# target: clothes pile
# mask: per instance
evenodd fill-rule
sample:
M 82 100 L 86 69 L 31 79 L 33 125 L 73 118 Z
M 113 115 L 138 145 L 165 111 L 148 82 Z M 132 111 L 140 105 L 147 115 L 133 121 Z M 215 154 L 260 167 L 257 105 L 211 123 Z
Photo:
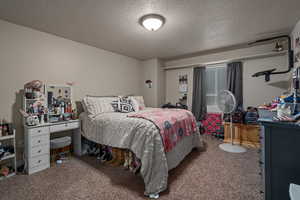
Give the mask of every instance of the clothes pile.
M 224 129 L 222 123 L 222 114 L 220 113 L 207 113 L 205 119 L 201 121 L 202 125 L 203 128 L 204 126 L 204 134 L 212 135 L 218 138 L 224 138 Z

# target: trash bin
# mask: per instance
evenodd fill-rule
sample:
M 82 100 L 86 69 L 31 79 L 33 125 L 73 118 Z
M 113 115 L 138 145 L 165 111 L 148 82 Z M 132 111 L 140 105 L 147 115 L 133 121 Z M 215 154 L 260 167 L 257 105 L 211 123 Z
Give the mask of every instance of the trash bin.
M 65 158 L 70 155 L 71 151 L 71 137 L 69 136 L 65 136 L 67 137 L 63 137 L 52 139 L 50 141 L 50 148 L 51 162 L 55 162 L 57 160 L 62 158 L 63 157 Z

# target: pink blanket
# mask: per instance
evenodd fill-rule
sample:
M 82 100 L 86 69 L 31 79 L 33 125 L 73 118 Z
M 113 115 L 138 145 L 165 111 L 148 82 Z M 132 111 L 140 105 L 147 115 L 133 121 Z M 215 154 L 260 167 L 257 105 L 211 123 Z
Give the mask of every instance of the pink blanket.
M 196 132 L 197 129 L 196 122 L 194 115 L 190 111 L 181 109 L 155 109 L 144 112 L 137 113 L 126 115 L 129 117 L 143 118 L 148 120 L 152 122 L 159 128 L 162 139 L 164 144 L 165 152 L 171 151 L 173 147 L 175 147 L 178 142 L 184 137 L 182 136 L 188 136 Z

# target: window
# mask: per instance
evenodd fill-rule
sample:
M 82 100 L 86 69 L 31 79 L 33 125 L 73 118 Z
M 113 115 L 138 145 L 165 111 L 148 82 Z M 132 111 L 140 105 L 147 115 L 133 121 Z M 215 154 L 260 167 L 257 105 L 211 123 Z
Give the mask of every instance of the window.
M 226 89 L 226 64 L 219 64 L 217 65 L 210 65 L 206 67 L 206 90 L 207 88 L 206 95 L 208 112 L 218 112 L 217 102 L 218 94 L 221 91 Z

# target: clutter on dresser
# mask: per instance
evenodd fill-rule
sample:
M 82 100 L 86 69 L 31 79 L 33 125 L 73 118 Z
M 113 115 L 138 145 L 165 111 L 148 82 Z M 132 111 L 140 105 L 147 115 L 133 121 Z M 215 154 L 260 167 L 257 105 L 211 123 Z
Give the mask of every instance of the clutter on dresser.
M 24 141 L 25 151 L 24 149 L 25 170 L 29 175 L 46 169 L 50 167 L 50 159 L 59 163 L 63 163 L 68 157 L 72 150 L 74 150 L 74 154 L 80 156 L 81 154 L 81 137 L 79 129 L 80 125 L 77 115 L 72 103 L 72 87 L 73 83 L 68 83 L 65 85 L 47 85 L 40 81 L 35 80 L 24 85 L 23 109 L 19 111 L 24 116 Z M 72 131 L 72 139 L 69 137 L 58 138 L 51 140 L 51 136 L 55 133 L 55 137 L 62 137 L 62 136 L 57 135 L 66 131 Z M 72 142 L 73 148 L 70 147 Z
M 25 118 L 25 123 L 28 125 L 32 126 L 37 125 L 43 123 L 48 120 L 47 119 L 47 111 L 48 113 L 47 106 L 47 102 L 45 96 L 45 90 L 46 92 L 45 86 L 42 81 L 36 80 L 35 80 L 25 84 L 24 87 L 23 110 L 19 112 L 21 112 Z
M 51 85 L 47 86 L 47 94 L 49 122 L 67 121 L 72 119 L 76 119 L 76 116 L 75 111 L 72 107 L 71 96 L 71 87 L 69 86 L 60 86 Z
M 68 85 L 64 86 L 50 85 L 46 86 L 43 82 L 38 80 L 33 81 L 29 82 L 24 85 L 24 95 L 23 108 L 20 112 L 24 118 L 24 123 L 29 126 L 35 126 L 46 123 L 51 123 L 63 121 L 67 121 L 77 119 L 76 110 L 73 108 L 71 100 L 71 86 Z
M 300 117 L 300 109 L 299 111 L 300 105 L 300 98 L 298 97 L 297 96 L 295 104 L 294 101 L 294 94 L 289 94 L 291 95 L 285 95 L 278 97 L 277 97 L 270 103 L 265 103 L 265 104 L 258 107 L 259 118 L 270 119 L 275 121 L 288 122 L 295 122 L 299 121 Z
M 0 137 L 5 136 L 9 136 L 13 134 L 13 131 L 12 124 L 7 122 L 5 119 L 1 119 L 3 120 L 0 120 Z
M 298 121 L 300 123 L 299 118 L 300 120 L 300 97 L 299 93 L 300 85 L 300 67 L 296 67 L 293 72 L 292 83 L 292 91 L 291 93 L 287 95 L 283 95 L 279 97 L 274 98 L 271 102 L 272 103 L 264 103 L 266 104 L 260 106 L 259 109 L 260 115 L 261 113 L 260 118 L 267 118 L 271 119 L 275 121 L 288 122 L 294 122 Z
M 16 166 L 17 168 L 16 161 L 16 155 L 15 134 L 15 130 L 12 128 L 12 124 L 10 123 L 5 122 L 5 120 L 1 120 L 0 125 L 0 133 L 1 131 L 0 140 L 0 180 L 6 178 L 10 177 L 16 174 Z

